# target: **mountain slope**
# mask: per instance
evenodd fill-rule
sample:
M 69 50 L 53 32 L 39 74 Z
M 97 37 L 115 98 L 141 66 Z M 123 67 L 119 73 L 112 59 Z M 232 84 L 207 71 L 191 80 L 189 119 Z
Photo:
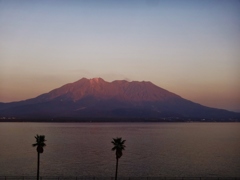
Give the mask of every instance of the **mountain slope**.
M 92 118 L 96 117 L 123 118 L 164 118 L 168 117 L 191 118 L 238 118 L 240 117 L 239 113 L 207 107 L 201 105 L 184 99 L 177 95 L 159 87 L 149 82 L 138 82 L 136 81 L 130 82 L 122 80 L 118 80 L 111 82 L 107 82 L 100 78 L 89 79 L 83 78 L 73 83 L 70 83 L 34 98 L 19 102 L 5 103 L 0 103 L 0 117 L 34 118 L 36 117 L 47 118 L 73 117 L 78 118 Z

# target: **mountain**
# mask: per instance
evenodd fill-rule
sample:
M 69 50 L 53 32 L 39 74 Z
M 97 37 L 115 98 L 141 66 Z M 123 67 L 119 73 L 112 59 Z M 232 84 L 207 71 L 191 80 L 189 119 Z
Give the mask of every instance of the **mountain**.
M 17 118 L 49 118 L 53 119 L 60 118 L 76 118 L 80 119 L 87 118 L 104 118 L 137 119 L 182 119 L 213 119 L 217 120 L 222 119 L 240 119 L 240 113 L 236 113 L 225 110 L 207 107 L 190 101 L 157 86 L 150 82 L 142 81 L 143 82 L 134 81 L 130 82 L 123 80 L 118 80 L 111 82 L 107 82 L 100 78 L 89 79 L 83 78 L 73 83 L 70 83 L 34 98 L 18 102 L 4 103 L 0 103 L 0 119 L 12 117 Z

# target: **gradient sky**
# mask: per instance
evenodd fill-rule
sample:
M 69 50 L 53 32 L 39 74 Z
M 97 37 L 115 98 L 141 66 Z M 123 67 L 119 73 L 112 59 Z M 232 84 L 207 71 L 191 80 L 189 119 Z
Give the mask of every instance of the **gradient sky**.
M 240 0 L 234 0 L 136 0 L 47 0 L 0 0 L 0 102 L 18 101 L 34 97 L 70 82 L 74 82 L 84 77 L 88 78 L 101 77 L 107 81 L 121 79 L 143 81 L 150 81 L 159 86 L 192 101 L 208 106 L 231 110 L 240 111 Z

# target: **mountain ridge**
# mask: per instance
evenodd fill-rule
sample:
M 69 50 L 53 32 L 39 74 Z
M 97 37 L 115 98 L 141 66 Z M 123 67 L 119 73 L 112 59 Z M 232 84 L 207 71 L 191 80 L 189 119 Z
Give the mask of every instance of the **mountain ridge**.
M 90 94 L 96 97 L 101 98 L 105 98 L 107 95 L 107 98 L 114 97 L 121 95 L 124 98 L 133 101 L 147 100 L 145 101 L 159 100 L 159 98 L 163 98 L 169 96 L 170 92 L 172 96 L 177 96 L 177 95 L 159 87 L 155 85 L 150 82 L 142 81 L 143 82 L 135 81 L 130 82 L 123 80 L 116 80 L 111 82 L 107 82 L 100 78 L 96 78 L 90 79 L 83 78 L 73 83 L 69 83 L 64 85 L 45 94 L 51 95 L 50 99 L 52 99 L 64 94 L 68 94 L 70 99 L 71 98 L 75 101 L 76 101 L 82 98 L 82 97 Z M 150 90 L 145 86 L 148 86 L 151 85 L 151 92 L 147 92 Z M 157 93 L 156 90 L 161 90 L 161 94 Z M 135 94 L 136 90 L 139 93 Z M 40 96 L 43 97 L 41 94 Z M 156 96 L 155 98 L 153 97 Z
M 22 101 L 9 103 L 0 103 L 0 117 L 6 116 L 7 117 L 32 118 L 36 117 L 51 118 L 71 117 L 78 118 L 155 118 L 159 119 L 172 117 L 177 118 L 226 118 L 240 118 L 240 113 L 237 113 L 220 109 L 207 107 L 202 105 L 185 99 L 180 96 L 155 85 L 148 81 L 136 81 L 116 80 L 109 83 L 101 78 L 93 78 L 91 79 L 83 78 L 75 82 L 66 84 L 36 97 Z

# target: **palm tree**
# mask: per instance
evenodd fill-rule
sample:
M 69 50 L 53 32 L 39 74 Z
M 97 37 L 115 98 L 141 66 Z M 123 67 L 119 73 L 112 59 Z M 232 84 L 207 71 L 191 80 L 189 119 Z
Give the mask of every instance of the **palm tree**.
M 37 135 L 35 136 L 36 142 L 36 143 L 31 145 L 34 147 L 37 146 L 36 150 L 37 150 L 38 155 L 37 170 L 37 180 L 39 180 L 39 174 L 40 158 L 40 153 L 43 153 L 44 149 L 42 148 L 47 145 L 43 142 L 47 141 L 45 140 L 45 136 L 43 135 Z
M 124 142 L 127 140 L 122 140 L 122 138 L 113 138 L 113 141 L 110 143 L 113 143 L 114 147 L 113 146 L 112 151 L 115 151 L 116 149 L 116 167 L 115 176 L 115 180 L 117 180 L 118 166 L 118 159 L 121 158 L 122 154 L 122 149 L 123 151 L 125 147 Z

